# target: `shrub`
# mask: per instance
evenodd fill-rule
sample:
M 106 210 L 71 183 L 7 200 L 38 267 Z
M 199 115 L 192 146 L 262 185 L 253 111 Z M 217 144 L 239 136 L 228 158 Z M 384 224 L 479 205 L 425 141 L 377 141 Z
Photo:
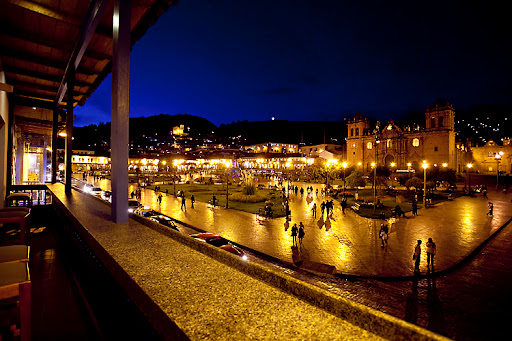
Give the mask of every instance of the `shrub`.
M 242 193 L 247 196 L 255 195 L 256 193 L 256 185 L 254 181 L 250 180 L 246 181 L 245 181 L 242 188 Z
M 248 195 L 241 193 L 236 193 L 229 196 L 229 197 L 231 201 L 243 202 L 254 203 L 258 202 L 262 202 L 266 200 L 266 197 L 259 195 Z
M 409 188 L 413 187 L 417 189 L 421 189 L 423 185 L 423 181 L 419 178 L 417 177 L 413 177 L 406 181 L 405 185 L 407 189 L 411 189 Z

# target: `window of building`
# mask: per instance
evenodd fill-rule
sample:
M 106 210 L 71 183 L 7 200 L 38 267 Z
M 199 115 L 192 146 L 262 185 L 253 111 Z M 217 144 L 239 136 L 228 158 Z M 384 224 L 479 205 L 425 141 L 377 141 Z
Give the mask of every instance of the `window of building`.
M 373 147 L 373 146 L 372 142 L 367 142 L 367 149 L 372 149 Z
M 412 146 L 415 147 L 419 147 L 420 142 L 418 138 L 414 138 L 412 141 Z
M 438 152 L 436 151 L 438 151 L 438 147 L 436 147 L 438 146 L 434 147 L 434 151 Z
M 431 120 L 431 128 L 435 128 L 436 126 L 435 121 L 435 117 L 432 117 Z
M 356 136 L 359 136 L 359 128 L 356 128 Z
M 442 115 L 441 118 L 440 116 L 438 120 L 439 126 L 439 127 L 443 127 L 444 123 L 444 118 Z
M 387 139 L 386 143 L 386 147 L 389 148 L 393 147 L 392 146 L 392 141 L 391 139 Z
M 354 130 L 352 127 L 351 132 L 351 136 L 354 136 Z

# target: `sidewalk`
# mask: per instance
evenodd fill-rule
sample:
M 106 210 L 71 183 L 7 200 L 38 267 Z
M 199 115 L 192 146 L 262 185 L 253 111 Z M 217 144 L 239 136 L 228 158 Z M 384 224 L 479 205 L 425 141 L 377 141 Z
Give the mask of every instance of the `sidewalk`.
M 374 220 L 360 217 L 349 209 L 343 214 L 337 200 L 332 218 L 322 219 L 318 208 L 318 219 L 313 219 L 310 208 L 315 201 L 318 207 L 323 198 L 312 197 L 312 201 L 295 194 L 290 195 L 290 207 L 293 215 L 288 229 L 285 225 L 285 217 L 259 222 L 253 214 L 218 207 L 212 208 L 204 203 L 196 202 L 194 209 L 190 208 L 190 193 L 186 193 L 187 199 L 187 211 L 180 210 L 181 200 L 165 194 L 161 205 L 157 202 L 157 193 L 151 190 L 143 190 L 141 202 L 177 220 L 206 231 L 216 233 L 238 244 L 290 263 L 319 263 L 336 267 L 337 273 L 368 277 L 398 277 L 411 276 L 414 270 L 413 251 L 418 239 L 423 241 L 422 247 L 421 272 L 426 274 L 426 240 L 431 237 L 436 243 L 435 272 L 448 269 L 459 263 L 486 240 L 492 234 L 512 218 L 512 194 L 492 191 L 488 193 L 489 199 L 464 197 L 437 205 L 432 208 L 419 210 L 419 216 L 413 218 L 409 212 L 406 218 L 386 220 L 390 227 L 388 246 L 381 249 L 378 234 L 382 220 Z M 293 247 L 290 228 L 294 224 L 302 221 L 305 226 L 305 235 L 302 247 Z M 488 200 L 494 203 L 494 217 L 486 216 Z M 311 184 L 296 183 L 300 188 Z M 316 189 L 323 185 L 312 185 Z

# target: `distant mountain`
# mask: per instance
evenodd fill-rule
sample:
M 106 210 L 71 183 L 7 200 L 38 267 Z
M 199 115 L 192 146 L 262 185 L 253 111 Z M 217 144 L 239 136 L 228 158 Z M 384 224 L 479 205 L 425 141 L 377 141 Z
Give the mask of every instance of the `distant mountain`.
M 297 144 L 301 143 L 310 144 L 333 143 L 343 144 L 346 133 L 346 122 L 291 121 L 281 120 L 272 120 L 268 121 L 255 121 L 257 122 L 241 121 L 235 122 L 228 124 L 222 124 L 218 129 L 221 136 L 241 136 L 246 139 L 246 144 L 252 144 L 266 142 L 292 143 Z
M 184 125 L 187 133 L 194 134 L 211 134 L 213 132 L 217 133 L 217 127 L 207 119 L 196 116 L 185 114 L 173 115 L 162 114 L 153 116 L 130 118 L 129 127 L 129 137 L 131 141 L 139 139 L 144 136 L 153 136 L 156 134 L 159 136 L 165 136 L 169 134 L 174 126 Z M 111 122 L 95 125 L 91 125 L 83 127 L 74 127 L 74 142 L 73 149 L 77 150 L 80 149 L 94 150 L 100 154 L 104 154 L 108 151 L 110 143 Z

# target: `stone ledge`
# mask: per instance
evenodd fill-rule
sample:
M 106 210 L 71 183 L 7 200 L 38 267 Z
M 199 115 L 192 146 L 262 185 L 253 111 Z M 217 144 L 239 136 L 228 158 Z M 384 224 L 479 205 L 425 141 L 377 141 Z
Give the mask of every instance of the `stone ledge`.
M 126 254 L 126 248 L 130 249 L 138 246 L 122 244 L 122 240 L 116 244 L 117 240 L 105 240 L 102 245 L 101 238 L 115 238 L 115 233 L 118 237 L 127 238 L 122 230 L 128 227 L 127 231 L 136 232 L 132 238 L 145 237 L 150 242 L 156 239 L 159 244 L 172 244 L 171 239 L 191 249 L 190 257 L 195 257 L 192 250 L 198 251 L 239 271 L 324 310 L 341 319 L 335 325 L 341 324 L 344 320 L 363 329 L 359 332 L 360 338 L 372 338 L 371 334 L 367 335 L 363 330 L 391 339 L 416 340 L 440 340 L 445 338 L 421 328 L 362 305 L 334 295 L 318 288 L 257 264 L 247 263 L 238 257 L 218 249 L 208 244 L 197 241 L 180 233 L 138 216 L 132 217 L 133 223 L 140 222 L 157 232 L 172 238 L 163 240 L 154 235 L 149 235 L 142 227 L 132 226 L 117 225 L 110 221 L 107 212 L 109 207 L 81 194 L 66 197 L 60 189 L 51 186 L 55 201 L 67 215 L 70 221 L 79 228 L 100 258 L 115 277 L 139 306 L 161 335 L 168 335 L 176 328 L 184 331 L 187 336 L 194 338 L 190 333 L 200 335 L 205 332 L 192 327 L 176 324 L 174 329 L 169 327 L 175 323 L 170 321 L 181 318 L 172 317 L 177 308 L 164 306 L 147 290 L 163 284 L 153 283 L 145 290 L 144 277 L 139 278 L 138 274 L 147 271 L 143 264 L 135 264 L 131 253 Z M 288 317 L 277 316 L 271 310 L 262 319 L 271 319 L 273 323 L 290 323 L 285 321 L 273 321 Z M 309 316 L 303 316 L 305 320 L 318 323 L 316 310 Z M 282 330 L 283 334 L 275 335 L 275 339 L 283 339 L 291 337 Z M 206 268 L 199 270 L 194 263 L 194 268 L 206 273 L 211 270 Z M 88 212 L 79 209 L 90 205 Z M 227 269 L 223 269 L 235 277 L 239 277 Z M 308 308 L 296 306 L 294 311 Z M 247 321 L 239 321 L 242 329 Z M 207 259 L 201 258 L 201 262 L 212 263 Z M 172 269 L 170 275 L 181 269 Z M 206 306 L 193 308 L 206 310 Z M 243 302 L 250 307 L 253 302 Z M 247 288 L 248 294 L 255 288 Z M 160 287 L 157 291 L 169 289 Z M 132 267 L 136 273 L 130 274 Z M 207 268 L 216 266 L 210 263 Z M 111 228 L 112 235 L 106 231 Z M 182 247 L 175 246 L 181 251 Z M 232 336 L 229 334 L 222 337 Z

